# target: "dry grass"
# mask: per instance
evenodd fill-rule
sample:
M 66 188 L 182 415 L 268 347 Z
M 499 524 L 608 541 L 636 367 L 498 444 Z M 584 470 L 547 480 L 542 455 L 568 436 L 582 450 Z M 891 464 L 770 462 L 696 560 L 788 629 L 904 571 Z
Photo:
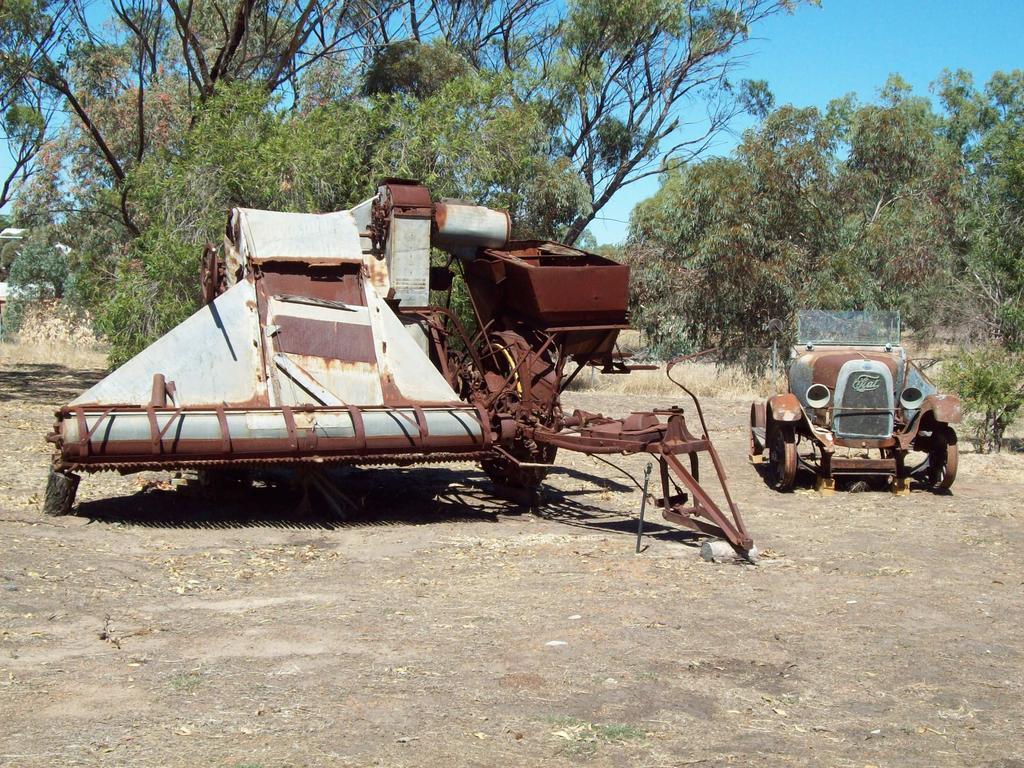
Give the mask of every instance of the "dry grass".
M 92 330 L 88 313 L 78 313 L 59 301 L 40 301 L 25 309 L 18 332 L 12 337 L 0 342 L 0 366 L 6 367 L 59 364 L 69 368 L 90 369 L 106 369 L 107 349 Z
M 699 397 L 714 397 L 724 399 L 746 401 L 763 398 L 780 391 L 778 386 L 783 383 L 773 384 L 770 374 L 763 377 L 753 377 L 737 367 L 729 366 L 720 367 L 711 363 L 690 362 L 677 364 L 672 371 L 673 377 L 689 388 Z M 627 375 L 603 375 L 595 370 L 584 370 L 571 385 L 570 390 L 632 395 L 643 397 L 673 396 L 680 394 L 679 388 L 666 377 L 663 363 L 657 370 L 637 371 Z
M 769 372 L 761 376 L 753 376 L 737 366 L 719 366 L 711 362 L 698 361 L 681 363 L 673 368 L 673 376 L 687 386 L 699 397 L 714 397 L 729 400 L 747 401 L 767 397 L 786 390 L 785 374 L 789 349 L 781 349 L 781 363 L 779 376 L 774 380 Z M 663 362 L 657 362 L 658 370 L 638 371 L 628 375 L 602 375 L 595 369 L 582 371 L 569 388 L 574 391 L 656 397 L 677 395 L 680 389 L 666 377 Z M 925 373 L 933 380 L 938 377 L 943 363 L 958 351 L 956 347 L 946 344 L 909 342 L 908 355 L 913 359 L 937 360 Z M 644 342 L 643 335 L 633 329 L 620 333 L 618 346 L 621 350 L 638 352 L 636 360 L 643 360 Z
M 83 369 L 105 369 L 107 365 L 107 352 L 100 344 L 75 344 L 56 342 L 42 343 L 16 342 L 0 342 L 0 366 L 7 367 L 23 365 L 48 364 L 58 363 L 67 367 Z
M 569 388 L 574 391 L 630 395 L 640 397 L 679 396 L 682 390 L 665 375 L 665 361 L 649 361 L 644 335 L 635 329 L 620 332 L 617 341 L 618 350 L 635 355 L 626 363 L 633 362 L 658 365 L 658 370 L 640 370 L 627 375 L 603 375 L 596 369 L 583 370 Z M 784 386 L 784 381 L 772 382 L 770 374 L 756 378 L 737 366 L 720 366 L 705 358 L 701 360 L 679 363 L 673 369 L 672 376 L 690 389 L 699 397 L 715 397 L 742 401 L 763 398 L 780 391 L 779 386 Z

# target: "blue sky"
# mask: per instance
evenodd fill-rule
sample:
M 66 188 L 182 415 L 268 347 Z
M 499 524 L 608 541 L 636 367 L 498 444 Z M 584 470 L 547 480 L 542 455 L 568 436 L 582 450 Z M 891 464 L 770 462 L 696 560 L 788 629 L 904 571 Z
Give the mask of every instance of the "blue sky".
M 754 29 L 742 77 L 767 80 L 779 104 L 791 103 L 802 106 L 824 106 L 830 99 L 853 91 L 863 100 L 871 100 L 890 73 L 899 73 L 921 94 L 928 94 L 928 86 L 944 68 L 969 70 L 978 84 L 984 83 L 994 71 L 1024 68 L 1024 0 L 823 0 L 821 8 L 805 7 L 788 16 L 776 17 Z M 589 227 L 599 243 L 617 243 L 625 238 L 630 210 L 638 202 L 658 190 L 657 177 L 650 177 L 620 192 L 599 215 L 603 218 Z M 719 154 L 728 154 L 737 141 L 727 136 L 714 149 Z
M 922 95 L 943 68 L 970 70 L 981 84 L 994 72 L 1024 67 L 1024 0 L 823 0 L 822 8 L 804 7 L 792 15 L 775 17 L 752 31 L 755 37 L 746 50 L 748 57 L 741 76 L 767 80 L 779 103 L 823 106 L 832 98 L 852 92 L 869 101 L 890 73 L 899 73 Z M 651 177 L 620 192 L 601 213 L 590 229 L 600 244 L 624 240 L 632 206 L 657 191 L 658 178 Z M 724 136 L 714 150 L 725 155 L 735 146 L 735 137 Z M 5 150 L 0 152 L 0 170 L 9 167 Z

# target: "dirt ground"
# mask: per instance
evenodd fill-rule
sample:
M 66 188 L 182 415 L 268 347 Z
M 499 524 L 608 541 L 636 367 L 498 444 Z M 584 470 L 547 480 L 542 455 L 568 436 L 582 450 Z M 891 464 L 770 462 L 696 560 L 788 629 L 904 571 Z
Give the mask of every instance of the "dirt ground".
M 201 500 L 139 476 L 94 475 L 83 478 L 76 516 L 49 519 L 39 509 L 50 449 L 43 441 L 54 410 L 100 374 L 57 364 L 0 365 L 0 764 L 13 766 L 108 765 L 263 767 L 304 766 L 647 766 L 734 765 L 1024 767 L 1023 456 L 963 456 L 954 495 L 843 493 L 825 499 L 806 488 L 785 496 L 771 492 L 745 460 L 746 402 L 720 399 L 705 403 L 734 491 L 764 557 L 758 567 L 702 562 L 697 539 L 653 523 L 642 555 L 633 554 L 638 492 L 623 476 L 596 460 L 565 454 L 546 485 L 539 513 L 522 515 L 490 494 L 485 477 L 471 465 L 342 472 L 344 488 L 373 511 L 340 522 L 325 509 L 297 516 L 292 501 L 264 488 L 224 502 Z M 571 392 L 570 404 L 612 414 L 668 402 Z M 646 460 L 631 457 L 622 466 L 639 475 Z

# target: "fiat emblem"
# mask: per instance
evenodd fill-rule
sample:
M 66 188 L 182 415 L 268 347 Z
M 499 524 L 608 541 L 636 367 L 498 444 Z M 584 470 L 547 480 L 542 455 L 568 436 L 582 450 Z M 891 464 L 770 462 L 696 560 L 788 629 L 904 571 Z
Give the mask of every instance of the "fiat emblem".
M 878 389 L 882 385 L 881 377 L 875 375 L 865 374 L 861 374 L 855 378 L 852 384 L 853 389 L 859 392 L 866 392 Z

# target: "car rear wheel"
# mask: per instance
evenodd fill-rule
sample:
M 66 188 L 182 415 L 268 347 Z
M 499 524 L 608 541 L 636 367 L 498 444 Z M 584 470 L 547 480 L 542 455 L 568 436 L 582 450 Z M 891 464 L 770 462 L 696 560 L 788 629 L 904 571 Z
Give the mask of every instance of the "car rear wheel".
M 797 465 L 796 436 L 794 429 L 791 425 L 775 424 L 769 429 L 769 483 L 775 490 L 783 492 L 792 490 L 795 484 Z

